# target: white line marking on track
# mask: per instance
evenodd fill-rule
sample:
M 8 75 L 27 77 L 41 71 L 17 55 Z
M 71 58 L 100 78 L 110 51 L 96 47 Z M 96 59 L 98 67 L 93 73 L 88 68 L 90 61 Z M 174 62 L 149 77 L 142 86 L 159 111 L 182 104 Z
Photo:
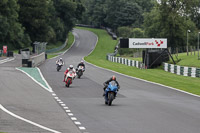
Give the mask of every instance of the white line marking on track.
M 67 106 L 65 104 L 61 104 L 61 106 Z
M 71 121 L 72 119 L 74 121 L 78 119 L 75 117 L 71 117 Z
M 68 107 L 63 107 L 64 109 L 68 109 Z
M 68 113 L 69 116 L 73 116 L 73 113 Z
M 58 103 L 63 104 L 63 102 L 61 101 Z
M 53 92 L 52 88 L 50 86 L 43 76 L 43 74 L 42 73 L 38 67 L 36 67 L 39 72 L 42 79 L 50 90 L 50 92 Z
M 54 97 L 56 99 L 60 99 L 58 97 Z
M 61 102 L 61 100 L 59 99 L 56 100 L 59 102 Z
M 81 123 L 77 121 L 73 122 L 77 125 L 81 125 Z
M 61 133 L 61 132 L 48 128 L 41 125 L 33 122 L 24 118 L 21 117 L 9 111 L 0 104 L 0 109 L 12 116 L 16 118 L 26 122 L 33 125 L 45 130 L 55 133 Z
M 79 127 L 80 130 L 86 130 L 86 128 L 84 127 Z
M 5 58 L 7 59 L 0 60 L 0 64 L 6 63 L 7 62 L 12 61 L 17 57 L 12 58 L 11 59 L 9 58 Z
M 70 110 L 64 110 L 68 113 L 72 111 Z
M 53 92 L 52 96 L 56 96 L 55 92 L 54 94 Z
M 43 88 L 48 91 L 51 92 L 53 91 L 51 90 L 40 83 L 27 73 L 24 71 L 18 68 L 15 68 L 18 70 L 24 73 L 29 77 Z

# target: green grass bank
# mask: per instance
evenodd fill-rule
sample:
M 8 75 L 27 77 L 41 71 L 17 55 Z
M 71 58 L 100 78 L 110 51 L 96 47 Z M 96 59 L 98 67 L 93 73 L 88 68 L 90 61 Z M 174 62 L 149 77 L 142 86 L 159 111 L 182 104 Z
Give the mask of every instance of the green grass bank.
M 200 60 L 198 60 L 198 54 L 196 51 L 196 54 L 190 55 L 190 52 L 188 56 L 187 57 L 187 53 L 179 53 L 178 56 L 178 60 L 180 60 L 178 63 L 175 55 L 173 55 L 173 57 L 176 62 L 176 65 L 185 66 L 192 67 L 196 67 L 200 68 Z M 170 60 L 170 63 L 173 64 L 172 60 Z
M 59 53 L 63 52 L 70 48 L 74 41 L 74 36 L 71 31 L 68 35 L 68 40 L 66 46 L 61 50 L 55 53 L 53 53 L 47 54 L 47 59 L 53 58 L 54 57 L 58 55 L 59 55 Z M 55 46 L 54 48 L 56 48 Z M 59 47 L 59 46 L 58 45 L 58 47 Z
M 101 29 L 96 29 L 80 27 L 75 27 L 81 29 L 88 30 L 94 33 L 98 36 L 98 41 L 97 45 L 95 49 L 89 56 L 85 57 L 85 60 L 91 63 L 101 67 L 109 69 L 131 76 L 135 77 L 154 82 L 173 87 L 182 90 L 195 94 L 200 95 L 200 78 L 185 77 L 167 72 L 164 71 L 162 67 L 155 69 L 140 69 L 133 67 L 128 66 L 117 63 L 114 63 L 106 60 L 106 54 L 108 53 L 112 53 L 114 50 L 115 45 L 116 47 L 117 42 L 116 40 L 112 40 L 112 38 L 108 35 L 106 31 Z

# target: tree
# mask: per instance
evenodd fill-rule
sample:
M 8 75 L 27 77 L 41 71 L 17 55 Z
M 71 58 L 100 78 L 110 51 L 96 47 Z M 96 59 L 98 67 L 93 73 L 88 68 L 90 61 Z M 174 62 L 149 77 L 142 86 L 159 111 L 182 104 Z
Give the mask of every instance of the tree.
M 8 45 L 9 50 L 10 49 L 21 48 L 29 45 L 30 43 L 30 39 L 28 35 L 26 34 L 24 34 L 24 29 L 20 23 L 18 21 L 18 17 L 19 5 L 17 4 L 17 0 L 1 0 L 0 5 L 0 38 L 1 46 L 4 45 Z
M 124 27 L 126 26 L 122 27 L 118 27 L 117 32 L 119 37 L 128 38 L 130 38 L 132 33 L 132 29 L 129 27 Z
M 174 47 L 186 45 L 186 34 L 188 29 L 192 30 L 193 32 L 197 29 L 196 28 L 194 24 L 190 19 L 185 17 L 184 14 L 185 14 L 183 11 L 183 2 L 182 0 L 161 0 L 161 3 L 157 4 L 157 5 L 150 13 L 146 13 L 144 16 L 144 26 L 145 32 L 148 37 L 154 38 L 158 37 L 163 38 L 167 38 L 168 40 L 168 46 Z M 191 40 L 191 44 L 193 40 Z M 184 6 L 185 8 L 187 5 Z M 190 34 L 191 36 L 193 35 L 191 34 Z
M 107 17 L 105 19 L 109 26 L 116 30 L 119 27 L 123 26 L 127 26 L 132 25 L 134 27 L 140 27 L 142 22 L 143 22 L 143 19 L 141 7 L 136 3 L 134 2 L 129 2 L 121 0 L 111 0 L 106 4 L 108 4 Z
M 32 41 L 48 41 L 49 39 L 48 32 L 50 29 L 50 27 L 48 25 L 48 21 L 47 21 L 50 14 L 48 12 L 48 1 L 46 0 L 36 0 L 32 1 L 28 0 L 19 0 L 20 9 L 19 13 L 19 17 L 20 21 L 25 28 L 26 28 L 26 33 L 28 33 L 29 34 Z
M 132 31 L 131 37 L 136 38 L 143 38 L 144 36 L 144 31 L 140 28 L 134 28 Z

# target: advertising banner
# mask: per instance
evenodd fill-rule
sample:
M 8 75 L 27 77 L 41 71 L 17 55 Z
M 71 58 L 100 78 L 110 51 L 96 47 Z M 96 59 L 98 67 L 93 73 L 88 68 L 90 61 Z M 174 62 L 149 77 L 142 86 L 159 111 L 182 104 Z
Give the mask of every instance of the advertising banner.
M 167 48 L 167 39 L 161 38 L 129 38 L 129 48 Z
M 3 46 L 3 53 L 6 54 L 7 52 L 7 46 Z

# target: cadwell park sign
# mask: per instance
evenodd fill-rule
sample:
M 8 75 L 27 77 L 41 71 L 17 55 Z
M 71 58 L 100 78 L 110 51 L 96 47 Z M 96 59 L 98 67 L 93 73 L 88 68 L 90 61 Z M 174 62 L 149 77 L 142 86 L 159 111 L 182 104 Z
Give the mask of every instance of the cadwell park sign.
M 167 39 L 159 38 L 129 38 L 129 48 L 167 48 Z

